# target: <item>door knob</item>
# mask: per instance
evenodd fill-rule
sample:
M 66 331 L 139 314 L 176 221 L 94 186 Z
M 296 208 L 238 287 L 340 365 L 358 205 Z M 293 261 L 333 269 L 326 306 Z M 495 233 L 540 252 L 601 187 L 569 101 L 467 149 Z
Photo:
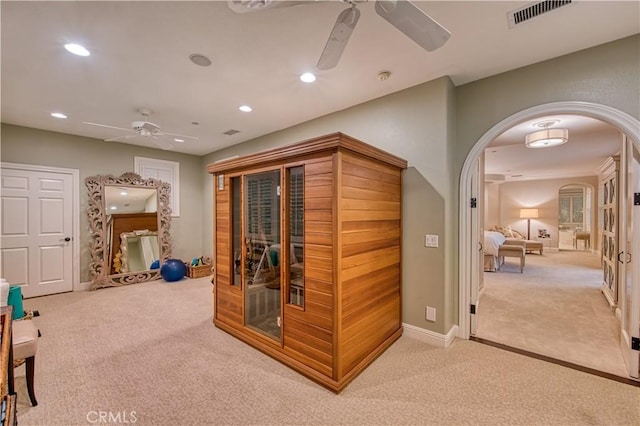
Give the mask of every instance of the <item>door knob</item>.
M 64 241 L 67 242 L 71 241 L 71 238 L 70 237 L 66 237 L 65 236 Z

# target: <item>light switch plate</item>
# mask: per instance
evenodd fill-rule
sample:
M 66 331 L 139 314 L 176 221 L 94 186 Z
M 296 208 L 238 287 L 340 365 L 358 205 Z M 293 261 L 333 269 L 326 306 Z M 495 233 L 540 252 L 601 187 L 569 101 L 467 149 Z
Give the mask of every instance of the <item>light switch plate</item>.
M 436 308 L 427 306 L 426 309 L 426 316 L 425 314 L 426 320 L 435 322 L 436 320 Z
M 438 242 L 438 235 L 431 235 L 427 234 L 425 237 L 425 247 L 435 247 L 437 248 L 439 243 Z

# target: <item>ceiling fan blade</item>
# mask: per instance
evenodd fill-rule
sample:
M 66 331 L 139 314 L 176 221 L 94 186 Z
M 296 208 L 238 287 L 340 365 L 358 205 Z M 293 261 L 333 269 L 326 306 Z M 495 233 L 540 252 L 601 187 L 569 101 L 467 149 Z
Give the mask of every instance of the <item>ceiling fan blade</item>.
M 332 30 L 316 67 L 320 70 L 326 70 L 334 68 L 338 63 L 341 56 L 358 21 L 360 16 L 360 11 L 354 5 L 340 13 Z
M 186 138 L 190 139 L 199 140 L 199 138 L 197 137 L 179 134 L 164 132 L 156 132 L 158 133 L 154 133 L 154 135 L 161 135 L 172 136 L 180 138 Z
M 108 125 L 90 122 L 83 122 L 83 124 L 87 124 L 89 125 L 107 128 L 120 130 L 129 132 L 133 132 L 133 130 L 129 128 L 124 128 Z
M 154 141 L 155 144 L 159 147 L 164 150 L 171 150 L 175 147 L 174 146 L 173 144 L 167 141 L 162 139 L 155 136 L 151 136 L 151 137 Z
M 390 1 L 382 0 L 378 0 L 375 4 L 376 13 L 428 52 L 438 49 L 450 38 L 451 33 L 428 15 L 409 1 L 405 0 L 394 0 Z
M 122 140 L 126 140 L 135 137 L 139 135 L 124 135 L 122 136 L 115 137 L 107 139 L 106 139 L 103 141 L 110 142 Z

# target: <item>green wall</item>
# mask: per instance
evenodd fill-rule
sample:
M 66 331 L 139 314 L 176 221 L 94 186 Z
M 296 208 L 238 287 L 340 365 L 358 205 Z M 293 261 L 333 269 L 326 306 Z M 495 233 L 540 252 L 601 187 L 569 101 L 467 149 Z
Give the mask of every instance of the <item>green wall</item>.
M 403 322 L 443 334 L 458 322 L 458 268 L 459 178 L 465 159 L 476 142 L 496 123 L 528 107 L 558 101 L 585 101 L 611 106 L 639 118 L 640 98 L 640 36 L 638 35 L 456 87 L 446 77 L 435 80 L 304 123 L 204 156 L 205 164 L 220 159 L 284 145 L 335 131 L 343 132 L 408 160 L 410 168 L 404 175 L 403 250 Z M 423 240 L 426 233 L 440 235 L 440 248 L 426 250 Z M 424 320 L 424 305 L 437 307 L 437 321 L 433 323 Z M 211 176 L 204 176 L 208 198 L 212 193 Z M 210 218 L 213 214 L 213 200 L 209 198 L 206 207 Z M 205 222 L 205 235 L 212 235 L 212 222 Z M 212 239 L 205 241 L 205 251 L 212 251 Z
M 174 257 L 189 259 L 203 254 L 202 216 L 202 163 L 200 157 L 118 143 L 108 143 L 95 139 L 10 125 L 1 124 L 1 161 L 6 162 L 75 169 L 79 170 L 80 220 L 80 283 L 89 281 L 88 265 L 90 260 L 87 209 L 87 192 L 84 181 L 87 176 L 112 174 L 118 176 L 126 172 L 134 172 L 134 156 L 180 162 L 180 217 L 171 217 L 171 232 Z
M 445 307 L 445 290 L 453 287 L 452 275 L 446 271 L 446 248 L 451 237 L 452 222 L 448 224 L 446 203 L 450 202 L 451 178 L 449 145 L 452 141 L 450 115 L 453 108 L 453 86 L 449 78 L 444 77 L 341 111 L 213 153 L 204 158 L 208 163 L 235 155 L 241 155 L 291 143 L 330 133 L 339 131 L 408 160 L 411 170 L 404 175 L 410 186 L 410 190 L 404 189 L 403 224 L 403 286 L 404 300 L 403 321 L 419 327 L 443 333 L 446 324 Z M 440 248 L 425 249 L 424 237 L 427 232 L 439 235 Z M 426 321 L 424 312 L 427 305 L 437 308 L 437 320 L 435 324 Z M 205 223 L 205 234 L 212 235 L 212 225 Z M 212 188 L 211 177 L 205 176 L 206 185 Z M 207 207 L 213 215 L 212 200 Z M 205 249 L 212 250 L 212 246 L 205 243 Z M 407 205 L 416 207 L 408 210 Z
M 584 101 L 607 105 L 640 119 L 640 35 L 631 37 L 456 87 L 447 76 L 200 157 L 124 145 L 108 145 L 96 140 L 6 125 L 2 125 L 2 161 L 81 169 L 81 182 L 88 175 L 107 173 L 118 174 L 133 169 L 133 155 L 177 161 L 181 162 L 181 217 L 172 221 L 176 255 L 186 257 L 213 253 L 213 188 L 211 176 L 206 173 L 206 165 L 219 159 L 251 153 L 338 131 L 342 132 L 408 160 L 409 168 L 404 174 L 403 207 L 403 322 L 444 335 L 458 322 L 458 266 L 459 180 L 464 161 L 475 144 L 492 126 L 523 109 L 542 104 L 560 101 Z M 439 235 L 439 248 L 424 248 L 424 237 L 426 233 Z M 437 308 L 437 322 L 424 320 L 425 305 Z M 82 212 L 86 207 L 86 196 L 80 200 Z M 82 265 L 86 265 L 88 256 L 82 253 Z M 81 231 L 86 230 L 86 220 L 83 216 Z M 82 238 L 82 248 L 86 248 L 87 236 Z

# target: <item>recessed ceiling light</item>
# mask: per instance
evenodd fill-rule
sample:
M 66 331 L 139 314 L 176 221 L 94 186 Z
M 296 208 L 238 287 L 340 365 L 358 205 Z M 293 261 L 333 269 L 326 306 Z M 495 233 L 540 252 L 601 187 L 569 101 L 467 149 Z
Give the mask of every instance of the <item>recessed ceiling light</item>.
M 316 80 L 316 76 L 313 74 L 309 72 L 305 72 L 300 76 L 300 80 L 306 83 L 310 83 L 315 81 Z
M 249 106 L 247 105 L 243 105 L 239 107 L 239 111 L 240 110 L 244 112 L 251 112 L 252 110 L 253 109 Z
M 59 112 L 54 112 L 50 114 L 53 117 L 61 119 L 66 119 L 67 117 L 68 116 L 63 113 Z
M 129 193 L 125 190 L 122 190 L 120 193 L 120 195 L 125 196 L 129 195 L 127 194 Z
M 64 45 L 64 46 L 66 50 L 76 55 L 81 56 L 89 56 L 90 52 L 83 46 L 78 44 L 72 43 L 68 43 Z
M 189 59 L 195 64 L 201 66 L 208 66 L 212 64 L 211 60 L 207 57 L 201 54 L 197 53 L 194 53 L 189 56 Z
M 110 210 L 115 210 L 118 208 L 116 206 L 112 206 L 111 205 Z
M 174 141 L 177 142 L 181 143 L 184 142 L 184 139 L 176 138 L 174 138 Z

